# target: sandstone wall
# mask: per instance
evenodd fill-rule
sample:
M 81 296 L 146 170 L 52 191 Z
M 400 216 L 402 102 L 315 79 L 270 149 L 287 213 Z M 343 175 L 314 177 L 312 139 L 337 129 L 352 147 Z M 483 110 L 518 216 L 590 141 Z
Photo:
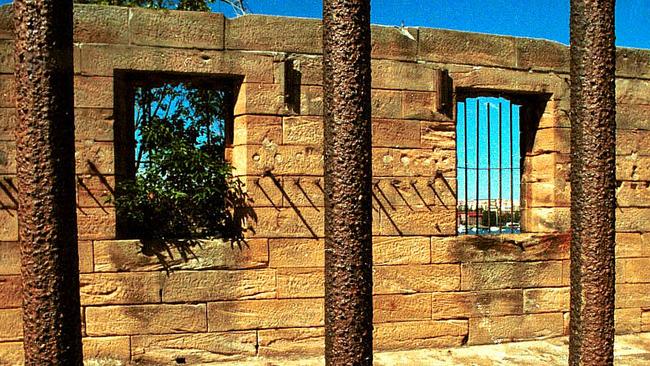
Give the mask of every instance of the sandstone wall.
M 321 353 L 323 346 L 323 232 L 321 23 L 315 20 L 257 16 L 226 19 L 220 14 L 152 11 L 114 7 L 75 6 L 75 90 L 82 316 L 86 358 L 108 357 L 145 363 L 170 364 Z M 378 350 L 482 344 L 567 334 L 569 297 L 569 121 L 568 48 L 552 42 L 420 28 L 408 28 L 418 41 L 403 38 L 394 28 L 374 26 L 373 31 L 373 114 L 375 343 Z M 115 185 L 114 123 L 120 123 L 120 114 L 114 108 L 121 87 L 113 77 L 121 70 L 180 72 L 239 76 L 243 80 L 237 96 L 231 161 L 247 187 L 257 219 L 250 224 L 255 231 L 241 248 L 215 240 L 193 247 L 189 257 L 177 252 L 143 253 L 139 242 L 115 239 L 115 210 L 107 201 Z M 526 234 L 487 238 L 455 237 L 456 217 L 455 116 L 448 111 L 455 95 L 475 90 L 497 93 L 544 95 L 548 100 L 524 164 L 523 187 Z M 618 105 L 617 331 L 623 334 L 650 330 L 650 51 L 622 49 L 618 51 L 617 101 Z M 0 350 L 0 364 L 20 363 L 21 356 L 20 288 L 13 129 L 15 124 L 11 16 L 10 7 L 0 7 Z M 455 89 L 448 95 L 446 75 L 440 71 L 446 69 Z

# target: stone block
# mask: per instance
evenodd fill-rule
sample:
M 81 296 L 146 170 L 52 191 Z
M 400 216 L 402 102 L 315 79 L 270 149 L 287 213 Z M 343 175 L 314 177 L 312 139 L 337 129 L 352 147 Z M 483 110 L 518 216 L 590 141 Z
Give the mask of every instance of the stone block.
M 129 16 L 129 29 L 132 44 L 149 46 L 183 48 L 218 49 L 224 49 L 224 15 L 219 13 L 203 12 L 175 11 L 173 15 L 153 9 L 131 8 Z
M 285 144 L 310 145 L 322 145 L 323 141 L 323 119 L 319 116 L 292 116 L 282 118 L 282 143 Z
M 82 61 L 80 67 L 83 75 L 113 76 L 114 70 L 127 70 L 153 72 L 166 72 L 202 74 L 212 74 L 215 79 L 224 79 L 223 75 L 230 75 L 226 80 L 241 79 L 245 82 L 262 83 L 273 83 L 273 57 L 268 55 L 239 52 L 229 52 L 209 50 L 151 47 L 141 46 L 84 44 L 81 48 Z
M 436 348 L 444 348 L 458 347 L 462 345 L 468 333 L 468 320 L 460 320 L 433 321 L 427 321 L 398 322 L 394 323 L 383 323 L 375 325 L 373 333 L 373 344 L 374 348 L 380 351 L 393 350 L 402 350 Z
M 102 43 L 125 44 L 129 44 L 129 9 L 124 7 L 109 7 L 102 5 L 93 5 L 85 4 L 81 6 L 77 5 L 74 8 L 74 21 L 73 25 L 74 31 L 74 42 L 81 43 Z
M 373 148 L 373 175 L 377 177 L 434 177 L 438 171 L 444 174 L 445 178 L 455 177 L 456 169 L 456 159 L 454 150 L 409 149 L 377 148 Z
M 395 265 L 418 264 L 428 264 L 430 260 L 430 237 L 406 236 L 402 237 L 398 236 L 391 237 L 377 236 L 373 238 L 373 261 L 374 265 Z
M 546 287 L 557 287 L 562 286 L 562 262 L 556 260 L 552 261 L 526 262 L 497 262 L 475 263 L 464 263 L 461 265 L 462 275 L 462 281 L 461 288 L 464 290 L 477 290 L 519 288 Z
M 321 239 L 269 239 L 269 267 L 276 268 L 311 267 L 324 267 L 324 241 Z
M 375 118 L 397 119 L 402 118 L 402 94 L 400 91 L 392 90 L 387 90 L 373 89 L 371 92 L 371 99 L 372 117 Z
M 645 257 L 643 258 L 631 258 L 617 259 L 616 271 L 617 283 L 643 283 L 650 282 L 650 257 Z
M 205 304 L 192 305 L 188 304 L 177 305 L 161 304 L 154 305 L 137 305 L 115 306 L 87 307 L 85 312 L 86 328 L 86 333 L 90 336 L 131 335 L 159 334 L 205 332 L 207 328 L 206 319 L 206 308 Z
M 310 328 L 298 328 L 280 329 L 258 330 L 259 356 L 266 357 L 286 357 L 287 355 L 296 356 L 319 356 L 323 354 L 324 350 L 324 332 L 323 328 Z
M 568 259 L 569 255 L 570 239 L 570 234 L 503 234 L 499 236 L 478 236 L 434 237 L 431 243 L 432 263 L 500 262 L 508 261 L 512 262 L 521 261 L 527 262 L 532 261 Z
M 456 231 L 456 212 L 453 208 L 445 209 L 440 208 L 432 211 L 424 210 L 415 211 L 407 208 L 393 211 L 383 211 L 380 213 L 381 227 L 381 235 L 453 235 Z
M 650 105 L 650 80 L 617 78 L 616 81 L 616 104 L 631 104 Z
M 88 241 L 78 241 L 79 265 L 79 269 L 80 273 L 89 273 L 94 271 L 94 266 L 93 261 L 94 263 L 93 252 L 93 246 L 92 242 Z
M 287 113 L 284 92 L 280 84 L 246 83 L 241 83 L 234 108 L 234 114 L 237 116 L 247 114 L 256 114 L 281 115 Z
M 79 208 L 102 207 L 110 207 L 114 206 L 115 177 L 110 175 L 92 175 L 89 174 L 77 176 L 77 204 Z
M 114 137 L 113 129 L 114 127 L 114 115 L 112 109 L 77 108 L 75 111 L 75 139 L 78 141 L 90 140 L 95 141 L 113 141 Z
M 227 241 L 217 239 L 213 240 L 203 240 L 195 244 L 178 248 L 171 246 L 157 252 L 148 246 L 143 247 L 138 240 L 100 241 L 94 242 L 94 250 L 95 270 L 99 272 L 130 271 L 157 271 L 167 268 L 171 270 L 198 270 L 221 269 L 245 269 L 266 267 L 268 263 L 268 247 L 266 239 L 249 239 L 241 245 L 233 244 Z
M 516 38 L 515 43 L 517 51 L 517 67 L 528 70 L 551 70 L 564 73 L 569 73 L 569 47 L 555 42 L 544 40 Z
M 373 188 L 375 209 L 380 210 L 388 215 L 393 211 L 400 209 L 406 209 L 416 211 L 422 211 L 423 209 L 437 211 L 442 209 L 446 210 L 456 206 L 456 192 L 457 186 L 456 179 L 452 177 L 442 178 L 433 178 L 424 176 L 422 177 L 375 178 L 375 183 Z
M 649 50 L 618 47 L 616 51 L 616 72 L 617 76 L 624 76 L 634 78 L 650 78 L 650 55 Z
M 403 321 L 426 320 L 431 319 L 431 294 L 399 294 L 397 295 L 379 295 L 373 296 L 373 323 L 381 323 Z
M 276 297 L 276 270 L 256 270 L 237 271 L 229 270 L 207 271 L 174 271 L 165 278 L 162 284 L 162 302 L 167 303 L 211 301 L 232 300 L 250 300 Z
M 487 344 L 493 344 L 505 342 L 537 338 L 543 338 L 563 335 L 564 325 L 564 318 L 562 313 L 545 313 L 543 314 L 536 314 L 496 317 L 474 318 L 469 318 L 469 337 L 468 344 L 472 345 Z
M 635 154 L 632 155 L 616 156 L 616 179 L 624 181 L 650 181 L 650 156 L 646 156 Z
M 417 57 L 418 45 L 417 41 L 419 29 L 418 27 L 408 27 L 404 29 L 411 34 L 415 40 L 409 38 L 401 33 L 396 27 L 389 26 L 371 25 L 371 46 L 372 50 L 371 54 L 373 59 L 390 59 L 414 61 Z
M 13 74 L 0 74 L 0 108 L 15 108 L 16 104 L 16 94 L 15 87 L 14 78 Z
M 163 279 L 161 274 L 156 272 L 146 273 L 139 273 L 102 273 L 82 274 L 80 277 L 80 284 L 81 304 L 84 306 L 91 305 L 124 304 L 137 304 L 160 303 L 161 299 L 160 293 Z
M 16 145 L 14 141 L 0 141 L 0 174 L 7 175 L 16 175 Z
M 499 66 L 512 67 L 516 66 L 517 60 L 515 44 L 515 39 L 511 37 L 501 37 L 483 34 L 462 32 L 447 30 L 420 28 L 419 33 L 419 47 L 418 54 L 419 58 L 428 61 L 444 63 L 480 65 L 487 66 Z
M 437 113 L 437 92 L 415 91 L 404 91 L 402 95 L 402 117 L 411 120 L 434 121 L 443 117 L 441 114 Z
M 373 293 L 378 294 L 409 294 L 425 292 L 450 291 L 456 291 L 460 289 L 460 266 L 452 264 L 442 264 L 438 265 L 411 265 L 389 266 L 377 266 L 373 268 Z
M 650 234 L 632 233 L 616 233 L 616 258 L 650 257 Z
M 650 105 L 619 104 L 617 104 L 616 111 L 616 124 L 618 130 L 631 129 L 650 130 Z
M 300 89 L 300 115 L 305 116 L 323 116 L 323 91 L 321 86 L 302 86 Z M 373 105 L 373 115 L 377 115 L 375 113 L 374 104 Z
M 249 332 L 209 333 L 166 335 L 140 335 L 131 337 L 132 359 L 137 364 L 163 365 L 172 362 L 191 364 L 206 364 L 240 360 L 249 357 L 256 356 L 256 334 L 253 330 Z
M 317 268 L 281 268 L 277 270 L 277 292 L 278 298 L 305 298 L 324 297 L 324 270 L 321 266 Z
M 237 177 L 243 185 L 248 203 L 253 209 L 257 207 L 273 207 L 278 208 L 283 205 L 283 191 L 270 179 L 262 178 L 258 175 L 251 176 L 239 176 Z M 247 149 L 244 147 L 238 147 L 234 149 Z M 284 178 L 277 178 L 281 181 Z
M 468 318 L 485 317 L 507 315 L 518 315 L 523 313 L 522 308 L 522 290 L 496 290 L 492 291 L 454 292 L 437 292 L 432 294 L 432 315 L 433 319 L 447 319 Z
M 324 182 L 321 177 L 289 176 L 284 176 L 282 179 L 282 187 L 285 193 L 283 205 L 285 207 L 300 206 L 308 206 L 322 210 L 324 206 Z
M 16 112 L 15 108 L 0 108 L 0 141 L 13 141 L 15 138 L 14 132 L 17 124 L 17 119 Z
M 529 154 L 544 154 L 556 152 L 559 153 L 569 154 L 571 149 L 570 142 L 570 128 L 543 128 L 536 131 L 532 148 Z
M 642 324 L 642 309 L 638 308 L 633 308 L 629 309 L 616 309 L 614 313 L 615 323 L 615 330 L 616 334 L 624 334 L 637 333 L 641 332 Z
M 616 137 L 616 155 L 630 155 L 634 154 L 645 155 L 650 155 L 650 145 L 648 142 L 650 138 L 650 130 L 617 130 Z M 648 127 L 650 127 L 650 123 L 648 123 Z
M 421 63 L 395 61 L 391 60 L 381 60 L 375 59 L 371 61 L 372 75 L 372 87 L 379 89 L 406 90 L 429 91 L 436 91 L 435 78 L 435 70 L 431 66 Z
M 0 241 L 0 275 L 17 275 L 21 273 L 20 270 L 21 256 L 20 251 L 20 247 L 16 233 L 16 241 L 7 242 L 3 241 Z M 6 223 L 7 220 L 0 220 L 0 224 L 2 223 Z M 0 210 L 0 215 L 7 211 Z M 16 214 L 14 211 L 14 219 Z
M 324 322 L 324 314 L 323 299 L 281 299 L 277 300 L 265 300 L 233 301 L 208 303 L 209 332 L 235 330 L 304 327 L 322 326 Z
M 130 341 L 128 336 L 116 336 L 112 337 L 83 337 L 83 346 L 84 360 L 105 360 L 107 359 L 120 361 L 125 363 L 130 361 L 131 355 L 131 350 Z
M 261 144 L 268 144 L 272 143 L 277 144 L 282 144 L 282 119 L 276 116 L 256 115 L 243 115 L 235 118 L 234 122 L 233 145 Z
M 20 276 L 15 275 L 11 276 L 0 276 L 0 309 L 17 308 L 22 307 L 22 282 Z M 0 245 L 0 249 L 4 247 L 4 245 Z
M 4 40 L 0 42 L 0 74 L 12 74 L 14 71 L 14 60 L 13 58 L 14 42 L 10 40 Z
M 418 148 L 421 146 L 419 122 L 406 120 L 390 119 L 373 119 L 372 124 L 372 147 L 378 147 L 401 148 Z
M 109 109 L 113 108 L 114 95 L 113 94 L 113 77 L 99 77 L 77 76 L 74 79 L 74 98 L 75 108 L 100 108 Z
M 522 92 L 540 93 L 551 94 L 550 98 L 554 100 L 568 100 L 569 94 L 569 75 L 555 74 L 552 78 L 543 73 L 533 73 L 521 70 L 517 70 L 494 68 L 487 68 L 475 67 L 470 70 L 451 71 L 450 75 L 454 81 L 455 88 L 475 88 L 480 85 L 481 89 L 494 90 L 516 90 L 521 93 Z
M 107 240 L 115 238 L 115 209 L 112 207 L 104 207 L 102 208 L 79 208 L 77 211 L 77 219 L 79 240 Z
M 642 314 L 641 326 L 643 332 L 647 332 L 650 331 L 650 311 L 644 311 Z
M 616 212 L 616 232 L 650 232 L 650 208 L 618 208 Z
M 570 303 L 569 288 L 563 287 L 558 288 L 545 288 L 525 289 L 523 293 L 524 295 L 524 313 L 530 313 L 563 312 L 568 312 Z
M 0 359 L 7 365 L 23 365 L 24 359 L 24 353 L 23 346 L 22 342 L 2 342 L 0 345 Z M 2 29 L 0 29 L 0 37 L 2 34 Z M 0 6 L 0 12 L 2 9 Z
M 522 228 L 525 232 L 540 233 L 559 233 L 568 232 L 570 228 L 570 207 L 554 207 L 550 208 L 542 207 L 536 207 L 534 208 L 525 208 L 521 210 L 522 224 Z
M 21 340 L 23 337 L 23 329 L 22 312 L 21 308 L 15 308 L 11 309 L 0 309 L 0 324 L 4 325 L 0 329 L 0 341 L 12 341 Z
M 449 122 L 439 122 L 421 121 L 420 123 L 421 137 L 421 147 L 426 147 L 435 149 L 452 150 L 456 148 L 456 136 L 454 124 Z
M 4 5 L 0 5 L 0 39 L 13 39 L 14 23 L 13 12 L 13 8 L 12 4 L 6 4 Z
M 318 54 L 322 53 L 322 22 L 316 19 L 295 18 L 261 15 L 252 15 L 247 15 L 227 20 L 225 32 L 225 45 L 228 50 L 250 50 Z
M 283 208 L 279 210 L 272 208 L 260 208 L 256 210 L 258 217 L 257 221 L 253 226 L 251 230 L 256 237 L 281 238 L 318 238 L 324 236 L 324 215 L 323 211 L 312 207 L 301 207 L 299 208 Z
M 18 240 L 18 222 L 17 211 L 14 209 L 0 209 L 0 242 L 2 241 L 9 242 Z
M 291 145 L 279 145 L 270 143 L 262 145 L 251 145 L 247 147 L 246 173 L 250 175 L 261 175 L 266 172 L 270 172 L 277 176 L 284 175 L 313 175 L 318 176 L 323 174 L 323 159 L 322 147 Z
M 95 142 L 90 140 L 86 140 L 76 144 L 75 149 L 76 170 L 77 174 L 111 175 L 115 174 L 115 157 L 114 144 L 111 142 Z
M 15 175 L 0 175 L 0 209 L 4 210 L 9 209 L 15 210 L 18 206 L 18 201 L 17 178 Z
M 566 98 L 561 100 L 548 100 L 546 103 L 545 110 L 540 118 L 538 127 L 539 129 L 550 128 L 570 128 L 569 110 L 570 108 L 568 100 Z
M 542 208 L 565 207 L 570 207 L 570 183 L 565 184 L 559 180 L 555 182 L 526 182 L 522 183 L 521 188 L 523 199 L 524 208 Z

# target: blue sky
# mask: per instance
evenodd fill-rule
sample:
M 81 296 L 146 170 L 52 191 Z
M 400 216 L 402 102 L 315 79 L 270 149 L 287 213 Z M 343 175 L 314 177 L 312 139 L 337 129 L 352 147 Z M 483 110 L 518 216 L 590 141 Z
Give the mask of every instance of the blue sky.
M 371 0 L 372 21 L 374 24 L 399 25 L 403 20 L 407 26 L 420 26 L 507 35 L 541 38 L 558 41 L 565 44 L 569 44 L 569 0 L 494 0 L 490 1 L 470 0 Z M 617 45 L 622 46 L 650 49 L 650 0 L 616 0 L 616 23 Z M 247 0 L 253 13 L 319 18 L 322 16 L 322 2 L 317 0 Z M 212 9 L 233 16 L 228 5 L 216 3 Z M 0 4 L 10 3 L 10 0 L 0 0 Z

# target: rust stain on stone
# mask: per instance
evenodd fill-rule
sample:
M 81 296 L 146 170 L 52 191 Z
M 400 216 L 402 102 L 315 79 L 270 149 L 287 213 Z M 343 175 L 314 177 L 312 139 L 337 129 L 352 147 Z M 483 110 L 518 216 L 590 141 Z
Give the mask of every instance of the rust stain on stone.
M 325 166 L 325 357 L 327 365 L 372 365 L 372 179 L 371 134 L 370 6 L 369 0 L 324 0 L 323 22 L 324 66 L 324 144 Z
M 571 0 L 571 7 L 571 174 L 571 220 L 572 234 L 571 257 L 571 307 L 569 365 L 613 365 L 614 325 L 615 243 L 615 140 L 615 57 L 614 34 L 614 0 Z
M 16 0 L 14 4 L 15 38 L 15 70 L 18 124 L 16 131 L 17 165 L 21 254 L 21 268 L 23 287 L 23 309 L 25 365 L 82 365 L 82 356 L 79 287 L 79 273 L 75 203 L 75 177 L 74 150 L 72 0 L 43 1 Z

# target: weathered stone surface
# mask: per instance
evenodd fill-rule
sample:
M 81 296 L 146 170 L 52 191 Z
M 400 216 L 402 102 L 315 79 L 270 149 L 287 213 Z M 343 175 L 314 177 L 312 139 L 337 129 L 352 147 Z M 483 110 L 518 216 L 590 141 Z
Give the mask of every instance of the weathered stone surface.
M 405 321 L 424 320 L 431 319 L 431 294 L 412 294 L 404 295 L 401 294 L 397 295 L 379 295 L 373 296 L 373 323 L 381 323 L 401 321 Z
M 423 28 L 419 29 L 419 49 L 418 54 L 419 58 L 429 61 L 447 63 L 515 67 L 517 60 L 514 39 L 510 37 L 499 37 L 481 34 Z
M 402 117 L 406 119 L 413 120 L 413 119 L 417 120 L 432 121 L 437 119 L 441 116 L 437 113 L 436 106 L 437 92 L 415 91 L 404 91 L 402 94 Z
M 484 317 L 504 315 L 517 315 L 522 314 L 522 290 L 496 290 L 492 291 L 460 292 L 443 292 L 433 293 L 432 298 L 432 315 L 433 319 L 448 319 L 467 318 Z
M 210 50 L 180 49 L 141 46 L 84 44 L 81 48 L 81 71 L 83 75 L 113 76 L 114 70 L 139 70 L 153 72 L 182 72 L 220 75 L 242 76 L 244 82 L 265 83 L 273 83 L 273 57 L 266 55 L 237 52 L 227 52 Z
M 650 105 L 650 80 L 636 79 L 628 79 L 618 78 L 616 81 L 616 104 L 631 104 Z
M 374 119 L 372 122 L 372 147 L 378 147 L 401 148 L 416 148 L 421 147 L 419 123 L 415 121 L 391 119 Z
M 16 110 L 13 108 L 0 108 L 0 141 L 11 141 L 15 139 L 14 132 L 17 122 Z
M 269 267 L 278 268 L 305 267 L 324 267 L 324 241 L 321 239 L 269 239 Z
M 646 332 L 650 331 L 650 311 L 644 311 L 642 314 L 642 319 L 641 323 L 642 331 L 645 332 Z
M 423 292 L 450 291 L 457 291 L 460 287 L 460 265 L 451 265 L 443 264 L 441 265 L 411 265 L 389 266 L 375 266 L 373 269 L 373 292 L 376 294 L 407 294 Z
M 470 318 L 469 323 L 469 337 L 468 344 L 473 345 L 498 343 L 526 339 L 541 338 L 563 335 L 563 313 L 546 313 L 544 314 L 535 314 L 515 316 L 476 318 Z
M 237 178 L 242 183 L 247 196 L 247 200 L 251 207 L 274 207 L 278 208 L 282 206 L 283 202 L 283 193 L 272 180 L 253 175 L 254 176 L 238 176 Z M 246 147 L 235 147 L 234 150 L 242 149 L 246 149 Z
M 450 75 L 454 81 L 454 87 L 462 87 L 483 88 L 493 90 L 516 90 L 519 92 L 526 92 L 547 93 L 552 95 L 551 98 L 556 100 L 563 99 L 568 100 L 569 90 L 568 75 L 554 74 L 532 73 L 524 71 L 506 69 L 473 67 L 471 70 L 462 70 L 458 72 L 451 72 Z
M 444 173 L 446 177 L 454 177 L 456 160 L 455 157 L 455 151 L 451 150 L 410 149 L 378 148 L 373 148 L 373 176 L 396 177 L 411 177 L 416 176 L 431 177 L 435 176 L 437 171 Z
M 205 304 L 193 305 L 178 305 L 159 304 L 155 305 L 138 305 L 116 306 L 88 307 L 85 312 L 86 328 L 86 333 L 91 336 L 157 334 L 199 332 L 207 332 L 206 315 L 206 308 Z
M 570 207 L 554 207 L 550 208 L 542 207 L 534 207 L 532 208 L 525 208 L 521 210 L 522 223 L 522 227 L 524 231 L 536 233 L 557 233 L 568 232 L 570 225 Z
M 650 105 L 619 104 L 617 104 L 616 122 L 617 130 L 632 129 L 650 130 Z
M 114 165 L 114 155 L 115 157 L 114 144 L 111 142 L 95 142 L 91 140 L 87 140 L 76 143 L 75 149 L 76 171 L 79 174 L 111 175 L 115 174 Z
M 521 188 L 522 196 L 525 197 L 524 203 L 526 208 L 535 208 L 570 207 L 570 184 L 565 184 L 558 180 L 555 182 L 526 182 L 522 183 Z
M 531 261 L 565 259 L 569 258 L 570 234 L 518 234 L 512 235 L 504 234 L 499 236 L 476 236 L 434 237 L 431 242 L 432 263 L 455 263 L 519 261 Z
M 418 48 L 418 41 L 417 43 L 419 27 L 408 27 L 404 29 L 416 39 L 414 41 L 406 36 L 401 34 L 399 30 L 394 27 L 386 26 L 373 25 L 371 33 L 372 57 L 382 59 L 416 60 Z
M 375 265 L 425 264 L 430 263 L 430 237 L 398 237 L 373 237 L 373 261 Z
M 88 241 L 78 241 L 79 265 L 79 269 L 80 273 L 89 273 L 94 271 L 94 267 L 93 248 L 92 242 Z
M 277 270 L 277 294 L 278 298 L 303 298 L 324 297 L 324 269 L 321 267 L 317 268 L 282 268 Z
M 74 11 L 74 41 L 80 43 L 104 43 L 129 44 L 129 9 L 124 7 L 109 7 L 102 5 L 85 5 L 83 6 L 75 6 Z
M 0 108 L 15 108 L 16 104 L 16 98 L 14 84 L 14 78 L 12 74 L 0 74 Z
M 3 363 L 3 365 L 23 365 L 24 361 L 24 353 L 23 346 L 22 342 L 2 342 L 0 345 L 0 359 Z M 1 28 L 0 30 L 0 36 L 1 34 Z
M 282 125 L 282 118 L 277 116 L 255 115 L 245 115 L 234 118 L 233 144 L 237 145 L 274 143 L 278 144 L 282 143 L 282 136 L 283 132 Z
M 542 129 L 538 129 L 535 134 L 535 138 L 533 144 L 530 154 L 543 154 L 555 152 L 568 154 L 570 151 L 570 128 L 544 128 Z
M 300 89 L 300 114 L 303 116 L 323 116 L 323 92 L 321 86 L 302 86 Z
M 13 39 L 14 24 L 13 19 L 13 11 L 12 4 L 7 4 L 0 6 L 0 39 Z
M 88 174 L 86 175 L 77 176 L 77 204 L 80 208 L 103 207 L 110 207 L 114 206 L 113 194 L 115 190 L 115 176 L 99 175 L 92 175 Z
M 94 250 L 95 270 L 99 272 L 128 271 L 156 271 L 166 268 L 174 270 L 240 269 L 265 267 L 268 263 L 268 248 L 266 239 L 249 239 L 240 246 L 221 240 L 205 240 L 189 246 L 182 246 L 185 255 L 178 248 L 170 247 L 157 252 L 150 247 L 143 247 L 138 240 L 104 241 L 94 241 Z
M 373 89 L 371 92 L 371 105 L 373 118 L 378 118 L 397 119 L 402 118 L 402 93 L 398 91 Z
M 7 175 L 16 175 L 16 146 L 14 141 L 0 141 L 0 174 Z
M 322 26 L 321 21 L 316 19 L 293 18 L 251 14 L 227 20 L 225 32 L 226 36 L 225 43 L 226 49 L 235 50 L 251 50 L 305 53 L 317 54 L 322 52 Z
M 310 116 L 294 116 L 290 117 L 284 117 L 282 120 L 282 144 L 317 145 L 321 145 L 323 142 L 323 124 L 322 117 Z
M 456 206 L 456 195 L 457 183 L 455 177 L 441 177 L 433 178 L 424 176 L 422 177 L 388 177 L 375 179 L 373 188 L 374 198 L 374 206 L 376 210 L 381 210 L 385 213 L 388 214 L 397 209 L 402 209 L 421 211 L 424 209 L 435 211 L 441 209 L 449 209 Z
M 616 233 L 616 258 L 648 257 L 650 257 L 650 234 L 632 233 Z
M 435 91 L 435 70 L 430 66 L 426 64 L 388 60 L 378 60 L 376 59 L 371 61 L 372 73 L 372 87 L 379 89 L 404 90 Z
M 181 360 L 189 365 L 238 360 L 248 357 L 255 356 L 256 346 L 256 336 L 255 331 L 249 332 L 210 333 L 190 334 L 166 335 L 133 336 L 131 341 L 132 353 L 132 360 L 138 364 L 151 364 L 162 365 Z
M 131 348 L 130 341 L 128 336 L 116 336 L 112 337 L 87 337 L 83 338 L 83 351 L 85 360 L 105 360 L 107 359 L 118 360 L 125 363 L 130 361 L 131 357 Z
M 394 211 L 381 211 L 381 235 L 453 235 L 456 230 L 456 211 L 453 209 L 444 209 L 442 208 L 430 211 L 426 210 L 413 211 L 407 208 Z
M 224 15 L 219 13 L 180 11 L 174 13 L 172 17 L 167 13 L 152 9 L 132 8 L 129 15 L 129 27 L 132 44 L 152 46 L 183 48 L 218 49 L 224 49 Z
M 6 210 L 7 209 L 17 209 L 18 205 L 18 199 L 17 178 L 13 175 L 0 175 L 0 209 Z
M 616 51 L 616 74 L 619 76 L 625 76 L 635 78 L 650 78 L 650 53 L 645 49 L 621 48 L 620 46 Z
M 74 94 L 75 108 L 103 108 L 108 109 L 113 108 L 113 78 L 109 77 L 96 77 L 76 76 L 74 79 Z
M 375 325 L 373 335 L 374 348 L 378 350 L 390 350 L 449 347 L 460 346 L 468 333 L 468 324 L 467 320 L 449 320 L 447 321 L 424 321 L 385 323 Z
M 567 73 L 569 70 L 569 48 L 565 45 L 551 41 L 543 40 L 516 38 L 515 45 L 517 49 L 517 67 L 529 70 L 552 70 Z
M 153 272 L 154 273 L 104 273 L 82 274 L 80 277 L 80 283 L 81 305 L 132 304 L 160 303 L 161 299 L 160 294 L 163 279 L 162 274 Z
M 499 262 L 477 263 L 465 263 L 461 264 L 462 274 L 462 284 L 461 286 L 463 290 L 480 290 L 514 288 L 549 287 L 562 286 L 562 261 L 541 261 L 539 262 Z
M 218 331 L 277 328 L 322 326 L 324 324 L 323 299 L 282 299 L 280 300 L 265 300 L 233 301 L 208 303 L 208 320 L 210 332 Z
M 14 42 L 9 40 L 0 41 L 0 74 L 9 74 L 13 73 L 14 69 L 13 50 Z
M 647 257 L 643 258 L 633 258 L 617 259 L 616 271 L 617 283 L 643 283 L 650 282 L 650 258 Z
M 525 289 L 523 293 L 524 295 L 524 307 L 523 309 L 525 313 L 565 312 L 569 311 L 569 288 L 563 287 L 558 288 L 547 288 Z
M 0 309 L 0 324 L 2 324 L 2 327 L 0 327 L 0 341 L 6 341 L 19 340 L 23 338 L 23 334 L 22 310 L 19 308 L 14 308 L 12 309 Z
M 259 356 L 266 357 L 295 357 L 307 355 L 321 355 L 324 351 L 324 332 L 323 328 L 291 328 L 287 329 L 280 329 L 262 330 L 258 331 Z
M 75 111 L 75 139 L 78 141 L 90 140 L 97 141 L 113 141 L 114 135 L 113 133 L 114 121 L 113 109 L 76 108 Z
M 453 150 L 456 146 L 456 139 L 455 126 L 449 122 L 437 122 L 423 121 L 420 122 L 421 132 L 421 147 L 437 148 L 445 150 Z
M 77 219 L 79 240 L 107 240 L 115 238 L 115 209 L 111 207 L 104 207 L 102 208 L 79 208 L 77 211 Z
M 323 155 L 321 146 L 279 145 L 272 143 L 267 143 L 262 145 L 254 145 L 248 146 L 247 150 L 246 173 L 252 175 L 261 175 L 265 172 L 270 172 L 276 175 L 314 175 L 318 176 L 323 174 Z
M 629 155 L 633 154 L 646 155 L 650 155 L 650 144 L 647 143 L 650 141 L 650 130 L 618 130 L 616 136 L 616 151 L 617 155 Z
M 280 84 L 275 84 L 253 83 L 247 82 L 241 84 L 234 108 L 234 114 L 237 116 L 247 114 L 260 114 L 281 115 L 287 113 L 284 92 Z M 261 143 L 264 141 L 259 141 L 256 143 Z
M 616 309 L 614 314 L 615 322 L 615 328 L 616 334 L 622 334 L 637 333 L 641 332 L 642 314 L 642 310 L 638 308 L 631 309 Z
M 18 224 L 17 213 L 15 209 L 0 209 L 0 241 L 6 241 L 6 242 L 18 240 Z
M 282 187 L 285 194 L 284 196 L 283 207 L 304 206 L 309 206 L 315 208 L 324 210 L 324 182 L 321 177 L 305 176 L 284 176 L 282 179 Z
M 617 156 L 616 161 L 616 179 L 626 181 L 650 181 L 650 155 L 648 156 L 634 154 L 630 155 Z
M 616 215 L 616 232 L 650 232 L 650 208 L 617 208 Z
M 18 308 L 22 306 L 22 284 L 20 276 L 2 276 L 0 279 L 0 309 L 13 308 Z
M 324 221 L 323 210 L 310 207 L 301 207 L 299 208 L 283 208 L 279 210 L 272 208 L 260 208 L 256 210 L 258 217 L 257 222 L 253 224 L 252 231 L 256 237 L 281 238 L 285 237 L 294 238 L 298 237 L 307 238 L 316 238 L 324 236 Z
M 276 270 L 260 270 L 234 271 L 229 270 L 207 271 L 176 271 L 169 274 L 162 283 L 162 299 L 163 303 L 212 301 L 229 300 L 250 300 L 276 297 Z

